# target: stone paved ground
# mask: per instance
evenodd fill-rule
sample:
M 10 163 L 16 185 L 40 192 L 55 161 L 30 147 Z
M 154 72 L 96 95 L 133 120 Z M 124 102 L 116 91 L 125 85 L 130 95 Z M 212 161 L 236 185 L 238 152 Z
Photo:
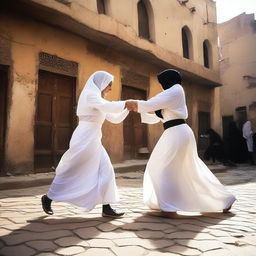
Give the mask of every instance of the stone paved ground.
M 238 199 L 235 203 L 231 213 L 227 214 L 218 213 L 201 215 L 197 214 L 190 215 L 181 215 L 176 218 L 161 216 L 158 212 L 149 211 L 144 205 L 142 199 L 142 172 L 117 173 L 117 182 L 120 193 L 121 201 L 115 207 L 126 212 L 125 217 L 118 219 L 104 218 L 100 216 L 101 208 L 99 207 L 88 213 L 64 203 L 53 203 L 53 208 L 56 213 L 52 216 L 47 216 L 41 211 L 40 198 L 47 190 L 48 186 L 44 186 L 15 190 L 0 190 L 0 255 L 21 256 L 38 255 L 42 256 L 65 255 L 108 256 L 112 255 L 129 256 L 155 256 L 159 255 L 168 256 L 181 255 L 192 256 L 196 255 L 209 256 L 256 256 L 256 167 L 241 166 L 224 172 L 215 173 L 222 182 L 227 185 L 228 189 L 234 193 Z

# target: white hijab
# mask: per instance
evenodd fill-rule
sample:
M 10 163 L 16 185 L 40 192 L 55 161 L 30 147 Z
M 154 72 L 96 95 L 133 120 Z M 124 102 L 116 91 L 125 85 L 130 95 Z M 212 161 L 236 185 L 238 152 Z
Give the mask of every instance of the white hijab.
M 243 137 L 247 139 L 248 138 L 252 135 L 253 131 L 252 133 L 251 123 L 252 122 L 248 121 L 243 125 Z
M 78 102 L 77 110 L 77 114 L 78 116 L 83 114 L 84 111 L 83 111 L 86 107 L 86 96 L 89 94 L 94 94 L 100 97 L 101 97 L 101 92 L 108 86 L 110 82 L 114 80 L 114 76 L 104 71 L 97 71 L 91 75 L 87 81 L 80 95 Z

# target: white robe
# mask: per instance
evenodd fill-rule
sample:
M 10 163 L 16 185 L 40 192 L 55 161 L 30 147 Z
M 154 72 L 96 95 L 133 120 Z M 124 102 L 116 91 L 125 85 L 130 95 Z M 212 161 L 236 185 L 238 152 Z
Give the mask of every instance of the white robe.
M 129 113 L 127 109 L 124 110 L 125 101 L 110 102 L 104 99 L 99 95 L 85 91 L 87 93 L 81 95 L 79 99 L 82 107 L 78 107 L 79 123 L 72 135 L 69 148 L 62 157 L 56 169 L 56 175 L 47 194 L 50 199 L 58 201 L 64 201 L 83 208 L 88 211 L 92 209 L 98 204 L 107 204 L 115 202 L 119 199 L 116 186 L 114 170 L 108 155 L 101 142 L 102 133 L 101 128 L 104 121 L 106 119 L 114 123 L 122 122 Z
M 253 152 L 253 132 L 251 126 L 251 122 L 249 121 L 247 121 L 243 126 L 242 132 L 243 130 L 243 136 L 246 140 L 248 152 Z
M 144 202 L 150 208 L 169 212 L 182 211 L 210 212 L 221 211 L 229 206 L 235 201 L 235 197 L 230 193 L 226 189 L 213 174 L 198 156 L 195 138 L 192 130 L 186 123 L 166 129 L 163 133 L 156 145 L 147 164 L 144 176 L 143 189 Z M 146 101 L 138 101 L 138 110 L 141 114 L 142 123 L 155 123 L 161 120 L 154 114 L 146 114 L 162 108 L 163 122 L 174 119 L 186 119 L 188 115 L 187 110 L 184 91 L 181 85 L 177 84 Z

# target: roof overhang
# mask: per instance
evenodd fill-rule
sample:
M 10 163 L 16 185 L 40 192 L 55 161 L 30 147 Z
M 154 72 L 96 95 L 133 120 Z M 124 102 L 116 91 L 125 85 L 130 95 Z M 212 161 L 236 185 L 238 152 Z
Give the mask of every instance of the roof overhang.
M 130 27 L 117 22 L 116 20 L 109 16 L 96 13 L 78 4 L 74 1 L 69 5 L 62 4 L 58 1 L 32 0 L 2 0 L 0 6 L 16 12 L 21 13 L 40 21 L 69 31 L 96 43 L 118 51 L 129 56 L 133 56 L 136 58 L 143 58 L 147 62 L 157 65 L 160 69 L 167 68 L 174 68 L 179 70 L 182 72 L 184 79 L 205 86 L 216 87 L 221 85 L 219 73 L 196 63 L 192 60 L 186 59 L 172 52 L 165 50 L 156 44 L 144 39 L 138 37 L 133 29 Z

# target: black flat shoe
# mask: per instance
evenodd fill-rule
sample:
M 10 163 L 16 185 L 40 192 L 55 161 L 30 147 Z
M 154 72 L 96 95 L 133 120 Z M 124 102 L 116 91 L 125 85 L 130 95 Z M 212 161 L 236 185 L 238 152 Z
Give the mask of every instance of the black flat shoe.
M 231 204 L 231 206 L 227 207 L 229 208 L 223 209 L 223 213 L 228 213 L 230 210 L 232 206 Z
M 42 207 L 45 213 L 49 215 L 53 215 L 53 211 L 51 207 L 51 202 L 53 201 L 46 196 L 48 195 L 43 195 L 41 198 Z
M 110 205 L 104 205 L 103 207 L 102 216 L 105 217 L 120 217 L 124 215 L 124 212 L 116 212 L 116 210 L 112 209 Z

